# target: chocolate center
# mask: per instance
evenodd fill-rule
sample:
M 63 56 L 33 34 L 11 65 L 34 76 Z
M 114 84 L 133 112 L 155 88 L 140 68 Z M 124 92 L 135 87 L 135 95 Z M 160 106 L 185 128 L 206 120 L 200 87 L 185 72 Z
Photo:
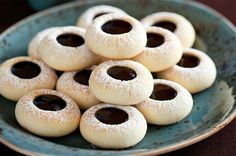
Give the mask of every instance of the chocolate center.
M 163 44 L 165 40 L 163 36 L 155 33 L 147 33 L 147 42 L 146 47 L 151 47 L 149 48 L 157 47 Z
M 105 32 L 109 34 L 121 34 L 129 32 L 132 28 L 132 25 L 129 23 L 125 21 L 121 20 L 111 20 L 113 21 L 109 21 L 102 25 L 101 29 Z
M 163 101 L 164 100 L 169 100 L 174 99 L 177 95 L 177 91 L 172 88 L 172 87 L 162 84 L 157 84 L 153 86 L 155 87 L 154 88 L 152 93 L 150 97 L 151 99 Z
M 66 102 L 61 98 L 57 96 L 53 95 L 41 95 L 37 97 L 33 100 L 34 105 L 38 107 L 39 109 L 49 111 L 58 111 L 64 109 L 66 106 Z
M 187 68 L 192 68 L 198 66 L 200 62 L 199 58 L 198 58 L 195 56 L 187 54 L 183 54 L 182 58 L 181 59 L 178 63 L 179 66 Z
M 113 78 L 116 79 L 124 81 L 132 80 L 133 79 L 137 77 L 135 76 L 137 76 L 135 71 L 132 69 L 127 67 L 119 66 L 114 66 L 112 67 L 107 70 L 107 74 Z
M 74 76 L 74 80 L 80 84 L 85 85 L 86 85 L 88 86 L 88 82 L 91 74 L 92 72 L 92 70 L 82 70 L 84 71 L 77 72 Z
M 93 20 L 100 16 L 107 14 L 109 13 L 107 13 L 103 12 L 105 13 L 100 13 L 95 15 L 93 19 Z
M 72 47 L 76 47 L 80 46 L 84 44 L 84 40 L 81 36 L 74 34 L 61 34 L 63 35 L 59 35 L 57 38 L 58 43 L 59 43 L 64 46 Z
M 108 108 L 103 108 L 96 111 L 95 116 L 99 121 L 103 123 L 112 125 L 115 124 L 120 124 L 126 122 L 128 119 L 128 114 L 124 111 L 120 109 L 112 107 L 106 107 Z
M 39 75 L 41 71 L 40 67 L 36 64 L 32 62 L 26 61 L 22 61 L 24 62 L 20 62 L 15 64 L 11 67 L 11 70 L 12 74 L 13 74 L 18 77 L 24 79 L 31 79 Z
M 165 29 L 168 29 L 169 31 L 174 32 L 176 29 L 176 25 L 174 23 L 167 21 L 160 21 L 162 22 L 157 22 L 154 24 L 152 25 L 154 26 L 161 27 Z

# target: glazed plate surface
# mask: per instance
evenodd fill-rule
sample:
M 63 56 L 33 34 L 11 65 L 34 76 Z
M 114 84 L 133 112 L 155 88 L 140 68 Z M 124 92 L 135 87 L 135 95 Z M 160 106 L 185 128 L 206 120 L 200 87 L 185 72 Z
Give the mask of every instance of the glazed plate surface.
M 176 124 L 168 126 L 157 126 L 149 125 L 147 133 L 144 139 L 134 147 L 122 150 L 105 150 L 99 149 L 85 141 L 80 134 L 79 130 L 67 136 L 53 139 L 44 138 L 33 135 L 20 127 L 17 122 L 14 115 L 14 110 L 16 103 L 8 100 L 0 96 L 0 141 L 10 147 L 19 152 L 29 155 L 105 155 L 121 155 L 136 154 L 140 155 L 147 154 L 159 154 L 171 151 L 190 145 L 203 139 L 215 133 L 229 123 L 236 115 L 236 107 L 234 98 L 236 82 L 236 32 L 234 26 L 227 20 L 215 11 L 197 3 L 191 1 L 169 0 L 115 0 L 111 1 L 107 0 L 85 0 L 87 1 L 74 2 L 50 9 L 32 16 L 16 24 L 0 35 L 0 63 L 7 59 L 15 56 L 26 55 L 28 43 L 37 32 L 48 27 L 54 26 L 75 25 L 78 16 L 88 8 L 94 5 L 105 4 L 116 6 L 124 10 L 131 15 L 139 19 L 154 12 L 161 11 L 171 11 L 181 14 L 191 21 L 195 28 L 198 36 L 194 47 L 204 50 L 216 63 L 218 72 L 217 79 L 212 87 L 200 93 L 193 96 L 194 100 L 194 106 L 190 115 L 182 121 Z

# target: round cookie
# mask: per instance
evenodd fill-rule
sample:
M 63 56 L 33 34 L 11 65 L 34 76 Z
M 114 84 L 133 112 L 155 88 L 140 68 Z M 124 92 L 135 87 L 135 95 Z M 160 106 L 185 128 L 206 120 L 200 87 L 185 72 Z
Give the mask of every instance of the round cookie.
M 35 90 L 24 96 L 19 100 L 16 106 L 15 111 L 15 115 L 18 122 L 21 126 L 30 132 L 40 136 L 49 137 L 58 137 L 66 135 L 76 130 L 79 125 L 81 113 L 76 103 L 72 99 L 65 95 L 59 92 L 53 90 L 43 89 L 40 90 Z
M 115 104 L 124 105 L 130 105 L 139 103 L 150 96 L 152 92 L 153 88 L 153 78 L 151 74 L 146 67 L 139 63 L 134 61 L 126 60 L 120 61 L 108 61 L 103 63 L 99 65 L 93 70 L 89 80 L 89 87 L 92 93 L 100 100 L 104 102 Z
M 123 14 L 126 15 L 126 13 L 122 10 L 116 7 L 107 5 L 99 5 L 92 7 L 86 10 L 79 18 L 76 25 L 79 27 L 86 29 L 87 29 L 87 28 L 93 21 L 95 19 L 100 16 L 111 13 L 119 14 Z
M 147 16 L 141 20 L 141 23 L 146 27 L 154 26 L 161 27 L 162 27 L 171 31 L 180 39 L 183 48 L 191 48 L 195 40 L 195 32 L 194 28 L 190 22 L 184 17 L 176 13 L 170 12 L 158 12 Z
M 108 14 L 99 17 L 95 19 L 93 23 L 88 27 L 86 33 L 85 38 L 87 46 L 95 53 L 104 57 L 112 59 L 125 59 L 133 57 L 139 54 L 144 48 L 146 44 L 147 39 L 145 30 L 140 22 L 133 18 L 127 15 L 113 14 Z
M 57 70 L 62 71 L 71 71 L 80 70 L 92 65 L 96 63 L 96 57 L 88 48 L 85 44 L 84 37 L 85 31 L 84 29 L 73 26 L 65 26 L 67 27 L 62 27 L 55 29 L 49 34 L 44 37 L 39 46 L 39 53 L 42 60 L 51 67 Z
M 184 87 L 191 93 L 196 93 L 208 88 L 209 87 L 214 83 L 216 76 L 216 67 L 213 61 L 207 54 L 195 49 L 184 49 L 183 51 L 183 55 L 181 59 L 178 64 L 164 71 L 157 73 L 157 75 L 161 78 L 177 82 L 178 83 Z
M 42 41 L 45 36 L 55 29 L 57 29 L 57 27 L 50 27 L 52 28 L 48 28 L 41 31 L 36 34 L 30 42 L 28 48 L 28 55 L 33 58 L 40 59 L 40 56 L 38 52 L 39 45 L 41 41 Z
M 141 113 L 135 108 L 131 106 L 123 106 L 107 104 L 101 104 L 92 107 L 85 112 L 82 116 L 80 126 L 80 131 L 82 135 L 86 140 L 95 145 L 102 148 L 113 149 L 120 149 L 129 147 L 133 146 L 142 140 L 145 135 L 147 128 L 147 124 L 145 119 Z
M 182 48 L 181 44 L 179 40 L 174 34 L 167 30 L 160 27 L 148 27 L 150 28 L 146 28 L 147 38 L 147 42 L 146 46 L 143 50 L 138 56 L 134 57 L 134 60 L 139 62 L 146 66 L 151 72 L 156 72 L 164 70 L 171 67 L 177 63 L 181 59 L 182 53 Z
M 190 113 L 193 106 L 193 100 L 191 95 L 185 88 L 178 84 L 174 82 L 166 80 L 156 79 L 154 81 L 154 89 L 152 94 L 150 97 L 139 104 L 135 105 L 136 108 L 142 113 L 149 124 L 162 125 L 166 125 L 175 123 L 180 121 L 183 119 Z
M 78 105 L 81 109 L 85 110 L 89 108 L 94 105 L 101 103 L 90 91 L 88 86 L 88 82 L 92 69 L 86 69 L 81 71 L 75 72 L 66 72 L 58 79 L 57 86 L 57 90 L 62 92 L 66 94 L 72 98 Z
M 55 72 L 44 63 L 42 61 L 28 57 L 15 57 L 4 62 L 0 67 L 0 91 L 1 95 L 8 99 L 15 101 L 17 101 L 24 95 L 33 90 L 40 89 L 52 89 L 55 87 L 57 78 Z

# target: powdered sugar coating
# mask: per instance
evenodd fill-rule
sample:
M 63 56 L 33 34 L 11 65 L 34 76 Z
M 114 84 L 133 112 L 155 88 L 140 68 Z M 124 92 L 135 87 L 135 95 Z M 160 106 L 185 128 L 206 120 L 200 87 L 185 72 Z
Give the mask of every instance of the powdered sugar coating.
M 199 50 L 187 48 L 183 50 L 183 55 L 186 54 L 197 57 L 200 61 L 200 62 L 196 67 L 190 68 L 185 68 L 178 65 L 174 65 L 174 66 L 164 71 L 157 73 L 157 75 L 161 78 L 177 82 L 187 89 L 190 93 L 196 93 L 201 91 L 209 87 L 214 83 L 216 76 L 217 70 L 216 72 L 216 67 L 212 59 L 205 53 Z
M 146 67 L 145 67 L 141 64 L 137 62 L 128 60 L 123 60 L 121 61 L 108 61 L 101 64 L 96 67 L 93 71 L 90 77 L 89 81 L 89 85 L 90 89 L 95 96 L 100 100 L 105 102 L 114 104 L 127 105 L 136 104 L 142 101 L 151 95 L 153 88 L 153 79 L 151 74 Z M 122 81 L 111 77 L 107 74 L 107 70 L 114 66 L 120 66 L 127 67 L 133 69 L 136 73 L 137 77 L 133 79 L 128 81 Z
M 57 78 L 55 71 L 48 67 L 46 64 L 39 60 L 29 57 L 15 57 L 4 62 L 0 67 L 0 91 L 2 95 L 8 99 L 16 101 L 18 100 L 24 95 L 33 90 L 38 89 L 52 89 L 55 87 Z M 36 64 L 40 67 L 41 71 L 38 76 L 35 77 L 30 79 L 23 79 L 16 76 L 11 72 L 11 68 L 13 65 L 23 61 L 27 61 L 32 62 Z
M 75 130 L 77 127 L 79 123 L 80 119 L 80 111 L 78 107 L 74 101 L 72 99 L 65 95 L 59 92 L 52 90 L 44 89 L 40 89 L 42 90 L 35 90 L 24 96 L 19 100 L 16 106 L 15 112 L 16 118 L 20 125 L 28 130 L 33 133 L 41 136 L 54 137 L 62 136 L 67 134 Z M 53 95 L 57 96 L 61 98 L 66 102 L 66 106 L 64 109 L 57 111 L 47 111 L 40 109 L 36 106 L 34 105 L 33 101 L 36 97 L 41 95 Z
M 154 85 L 163 84 L 169 86 L 174 89 L 177 93 L 176 97 L 172 99 L 168 100 L 156 100 L 149 98 L 148 98 L 139 104 L 135 105 L 135 106 L 144 116 L 148 123 L 152 124 L 161 125 L 166 125 L 175 123 L 180 121 L 186 117 L 191 111 L 193 104 L 193 100 L 191 95 L 185 88 L 178 84 L 174 82 L 166 80 L 159 79 L 155 79 L 154 81 Z
M 183 48 L 191 48 L 195 40 L 195 32 L 194 28 L 190 22 L 184 17 L 176 13 L 170 12 L 158 12 L 147 16 L 141 20 L 141 22 L 144 26 L 145 27 L 149 27 L 158 22 L 170 22 L 175 24 L 176 25 L 176 29 L 174 32 L 174 34 L 180 39 Z
M 64 26 L 66 27 L 61 27 L 53 30 L 50 34 L 46 35 L 42 41 L 39 46 L 39 53 L 42 60 L 48 65 L 53 68 L 57 70 L 64 71 L 74 71 L 83 69 L 92 65 L 96 63 L 96 57 L 88 48 L 85 44 L 80 45 L 82 46 L 74 47 L 70 47 L 61 45 L 57 40 L 57 37 L 64 34 L 74 34 L 84 38 L 85 33 L 84 29 L 73 26 Z
M 151 72 L 156 72 L 164 70 L 176 64 L 181 59 L 182 53 L 182 46 L 178 38 L 171 32 L 165 29 L 158 27 L 150 27 L 146 28 L 146 30 L 147 34 L 152 33 L 157 34 L 163 36 L 164 40 L 163 44 L 159 46 L 151 48 L 149 47 L 145 47 L 141 53 L 137 56 L 133 58 L 135 60 L 141 63 L 147 67 Z
M 139 54 L 144 48 L 146 44 L 147 40 L 146 33 L 141 23 L 132 17 L 127 15 L 113 14 L 108 14 L 99 17 L 95 19 L 93 23 L 88 27 L 85 36 L 86 45 L 96 54 L 107 58 L 114 59 L 126 59 L 131 58 Z M 129 32 L 120 34 L 112 34 L 106 33 L 101 29 L 102 25 L 109 21 L 113 21 L 111 20 L 119 20 L 124 21 L 128 23 L 132 26 L 132 28 Z
M 74 77 L 77 72 L 64 72 L 59 79 L 57 83 L 57 90 L 62 92 L 66 94 L 72 98 L 78 105 L 80 108 L 85 110 L 96 104 L 100 103 L 100 102 L 90 91 L 88 86 L 86 85 L 80 84 L 74 80 Z
M 50 27 L 52 28 L 48 28 L 41 31 L 37 33 L 34 37 L 30 42 L 28 48 L 28 55 L 33 58 L 40 59 L 40 56 L 38 50 L 40 42 L 41 42 L 46 35 L 50 33 L 55 29 L 58 27 Z
M 141 113 L 135 108 L 131 106 L 124 106 L 108 104 L 102 104 L 91 107 L 90 109 L 89 109 L 82 115 L 81 119 L 80 130 L 83 137 L 90 142 L 100 147 L 107 148 L 124 148 L 132 146 L 138 143 L 143 138 L 145 134 L 147 129 L 147 125 L 146 121 Z M 95 116 L 96 111 L 103 108 L 107 108 L 109 107 L 116 108 L 120 109 L 124 111 L 128 114 L 128 119 L 127 121 L 120 124 L 116 124 L 112 125 L 108 124 L 105 124 L 99 121 Z
M 111 13 L 122 14 L 126 15 L 128 13 L 126 13 L 122 10 L 116 7 L 107 5 L 99 5 L 92 7 L 86 10 L 79 18 L 76 25 L 79 27 L 86 29 L 93 21 L 95 16 L 103 13 Z

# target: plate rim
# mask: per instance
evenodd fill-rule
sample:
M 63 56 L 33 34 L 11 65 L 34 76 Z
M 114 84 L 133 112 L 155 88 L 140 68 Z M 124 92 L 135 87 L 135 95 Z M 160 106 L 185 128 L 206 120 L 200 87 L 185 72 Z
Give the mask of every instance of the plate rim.
M 219 131 L 229 124 L 235 117 L 236 119 L 236 109 L 234 109 L 222 122 L 215 126 L 210 128 L 202 134 L 200 134 L 194 137 L 189 140 L 185 140 L 180 142 L 176 144 L 171 144 L 168 146 L 164 147 L 160 149 L 150 149 L 147 151 L 139 151 L 139 153 L 135 153 L 131 155 L 139 156 L 148 155 L 162 154 L 177 150 L 189 146 L 193 144 L 201 141 L 211 136 Z M 84 4 L 85 3 L 89 3 L 98 2 L 95 0 L 90 0 L 86 1 L 82 0 L 83 1 L 76 1 L 63 4 L 49 8 L 39 12 L 33 14 L 19 21 L 11 26 L 5 30 L 0 34 L 0 39 L 5 37 L 8 33 L 12 32 L 13 30 L 27 22 L 50 13 L 69 8 L 73 7 L 74 5 L 79 6 Z M 189 0 L 167 0 L 169 1 L 173 1 L 181 3 L 187 3 L 196 7 L 206 10 L 213 15 L 218 17 L 231 29 L 236 33 L 236 28 L 232 22 L 219 12 L 208 6 L 199 2 L 197 2 L 193 0 L 187 1 Z M 16 145 L 9 142 L 5 139 L 3 138 L 1 134 L 0 135 L 0 142 L 11 149 L 18 152 L 22 154 L 30 155 L 43 156 L 47 155 L 49 154 L 38 153 L 40 152 L 35 152 L 21 148 Z M 104 1 L 111 1 L 109 0 L 101 0 Z M 183 1 L 185 2 L 180 2 Z

